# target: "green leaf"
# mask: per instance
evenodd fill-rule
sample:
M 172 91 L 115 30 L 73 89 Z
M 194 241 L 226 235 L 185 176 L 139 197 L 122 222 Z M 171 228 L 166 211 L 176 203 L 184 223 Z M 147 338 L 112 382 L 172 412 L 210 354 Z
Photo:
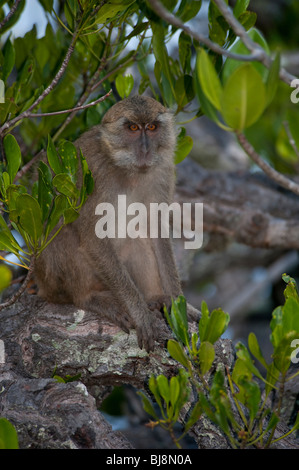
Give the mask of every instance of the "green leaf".
M 21 247 L 19 245 L 13 236 L 4 219 L 0 213 L 0 250 L 12 252 L 12 253 L 17 254 Z
M 198 356 L 200 363 L 200 370 L 202 375 L 205 375 L 210 369 L 213 363 L 215 356 L 215 350 L 213 346 L 210 342 L 206 341 L 205 341 L 200 344 Z
M 3 198 L 6 199 L 6 192 L 8 188 L 10 185 L 10 177 L 8 173 L 7 172 L 3 172 L 2 175 L 0 172 L 1 189 L 2 195 L 3 193 Z
M 186 300 L 183 296 L 179 296 L 177 300 L 172 300 L 172 303 L 170 315 L 168 313 L 166 308 L 164 308 L 164 312 L 167 320 L 174 333 L 179 340 L 185 345 L 187 345 L 189 341 L 187 312 Z
M 170 400 L 170 391 L 169 384 L 167 378 L 163 375 L 159 375 L 156 380 L 157 380 L 157 384 L 158 388 L 160 394 L 164 400 L 166 404 L 168 404 Z
M 198 421 L 201 416 L 203 412 L 203 409 L 202 404 L 199 400 L 195 405 L 192 410 L 189 418 L 185 425 L 185 432 L 186 432 Z
M 219 339 L 226 329 L 229 321 L 229 315 L 220 309 L 216 309 L 209 313 L 206 303 L 202 301 L 202 314 L 201 318 L 199 322 L 199 333 L 200 339 L 202 343 L 207 341 L 213 344 Z
M 239 381 L 241 377 L 245 377 L 248 379 L 246 380 L 251 380 L 252 376 L 252 373 L 248 368 L 243 360 L 239 358 L 237 358 L 235 362 L 234 367 L 232 373 L 232 379 L 237 386 L 239 385 Z
M 266 396 L 268 396 L 275 386 L 277 381 L 278 381 L 280 375 L 280 371 L 276 368 L 274 362 L 272 362 L 269 366 L 267 372 L 266 380 L 266 384 L 265 388 Z
M 36 199 L 31 196 L 27 194 L 20 194 L 16 200 L 16 209 L 19 219 L 19 223 L 24 231 L 30 236 L 35 246 L 43 233 L 42 216 L 41 209 Z
M 179 77 L 175 84 L 175 92 L 177 104 L 178 111 L 182 109 L 189 103 L 193 100 L 194 96 L 193 83 L 193 78 L 189 75 L 184 75 L 180 77 Z
M 193 139 L 189 136 L 185 135 L 185 129 L 182 128 L 177 138 L 177 142 L 176 146 L 174 159 L 174 163 L 177 164 L 184 160 L 188 155 L 191 151 L 193 147 Z
M 190 73 L 191 71 L 191 61 L 192 41 L 189 35 L 188 35 L 183 31 L 182 31 L 179 37 L 178 47 L 179 49 L 179 58 L 182 69 L 184 73 Z
M 23 86 L 28 86 L 30 83 L 32 79 L 33 75 L 35 71 L 35 60 L 31 57 L 29 57 L 26 61 L 21 70 L 18 76 L 18 82 Z
M 79 212 L 72 207 L 70 207 L 65 210 L 63 216 L 64 214 L 64 223 L 67 224 L 74 222 L 79 216 Z
M 243 388 L 243 400 L 244 398 L 243 404 L 248 408 L 249 412 L 250 419 L 253 420 L 256 416 L 258 412 L 261 398 L 261 392 L 259 386 L 253 381 L 249 381 L 244 377 L 239 379 L 238 385 Z
M 255 367 L 250 355 L 247 349 L 243 344 L 239 342 L 236 346 L 237 356 L 239 358 L 243 361 L 244 361 L 244 365 L 248 368 L 249 371 L 259 378 L 263 380 L 263 378 L 261 374 L 257 368 Z
M 185 23 L 195 17 L 199 11 L 202 3 L 201 0 L 182 0 L 179 7 L 177 14 L 178 17 L 180 17 L 181 21 Z
M 0 418 L 0 449 L 18 449 L 19 447 L 18 442 L 18 438 L 17 433 L 14 427 L 8 420 L 4 418 Z
M 274 60 L 273 61 L 269 70 L 269 72 L 266 83 L 266 104 L 269 105 L 273 100 L 275 96 L 278 86 L 279 82 L 280 62 L 280 55 L 281 54 L 277 53 Z
M 260 75 L 251 64 L 244 64 L 233 72 L 225 84 L 221 104 L 221 109 L 222 115 L 227 125 L 237 131 L 242 131 L 256 122 L 262 114 L 265 108 L 265 86 Z
M 268 365 L 265 360 L 263 356 L 262 352 L 258 343 L 258 341 L 255 334 L 251 332 L 248 337 L 248 346 L 250 351 L 255 358 L 258 359 L 261 364 L 267 369 L 268 369 Z
M 10 179 L 10 183 L 12 184 L 19 169 L 21 162 L 21 153 L 20 148 L 14 136 L 9 134 L 4 137 L 3 142 L 6 157 L 7 161 L 7 169 Z
M 10 269 L 6 266 L 2 265 L 0 265 L 0 292 L 5 289 L 10 285 L 12 278 L 12 273 Z M 0 242 L 1 244 L 1 240 Z
M 197 57 L 196 70 L 197 76 L 201 86 L 202 90 L 206 97 L 217 110 L 221 110 L 222 85 L 214 67 L 209 57 L 205 51 L 202 48 Z
M 51 13 L 51 12 L 53 8 L 53 0 L 39 0 L 43 7 L 47 12 Z
M 283 374 L 287 372 L 291 364 L 291 357 L 293 352 L 292 341 L 298 339 L 298 332 L 294 331 L 290 331 L 283 336 L 279 343 L 274 349 L 274 351 L 272 355 L 275 367 Z M 297 312 L 297 316 L 298 314 L 299 312 Z
M 178 400 L 180 393 L 180 385 L 178 380 L 177 377 L 173 376 L 174 377 L 171 377 L 169 385 L 170 393 L 170 402 L 174 408 Z
M 163 414 L 163 408 L 157 382 L 156 378 L 152 375 L 149 380 L 149 388 L 151 392 L 154 396 L 155 400 L 159 406 L 160 409 Z
M 273 412 L 269 420 L 267 427 L 265 431 L 268 432 L 276 426 L 280 420 L 279 416 L 274 412 Z
M 162 25 L 154 22 L 152 22 L 151 25 L 153 33 L 152 42 L 153 52 L 156 58 L 156 62 L 154 70 L 156 79 L 162 93 L 164 100 L 170 107 L 174 101 L 175 92 L 174 89 L 174 77 L 170 70 L 168 53 L 165 44 L 165 31 Z
M 78 163 L 77 150 L 75 146 L 72 142 L 66 141 L 62 141 L 59 146 L 58 150 L 61 160 L 64 171 L 65 172 L 70 176 L 71 180 L 75 183 L 78 169 Z
M 299 335 L 299 302 L 296 297 L 292 297 L 287 298 L 284 305 L 275 309 L 272 314 L 272 319 L 270 323 L 270 327 L 272 331 L 270 338 L 275 350 L 278 347 L 282 341 L 284 341 L 285 337 L 293 333 Z
M 225 62 L 222 73 L 223 82 L 225 83 L 235 70 L 245 63 L 244 62 L 233 59 L 228 58 Z M 258 44 L 265 50 L 268 55 L 270 55 L 270 51 L 266 41 L 259 31 L 255 28 L 251 28 L 247 33 L 252 40 Z M 238 54 L 247 55 L 250 53 L 249 51 L 240 39 L 238 39 L 229 50 L 234 53 Z M 265 82 L 268 76 L 268 69 L 264 65 L 257 61 L 253 61 L 252 66 L 259 72 L 262 77 Z
M 63 167 L 61 163 L 60 159 L 50 135 L 48 135 L 47 156 L 48 161 L 51 168 L 56 175 L 62 173 L 63 173 Z
M 115 84 L 118 93 L 122 99 L 127 98 L 130 94 L 134 86 L 134 79 L 132 75 L 131 74 L 128 74 L 124 75 L 119 75 L 116 77 Z
M 111 20 L 118 14 L 120 14 L 127 9 L 130 4 L 134 3 L 134 0 L 122 0 L 121 2 L 117 1 L 117 2 L 112 1 L 103 5 L 100 9 L 98 14 L 96 18 L 96 23 L 102 24 L 106 24 L 107 20 Z
M 233 10 L 233 12 L 236 18 L 239 18 L 240 15 L 246 11 L 250 2 L 250 0 L 237 0 Z
M 48 236 L 56 226 L 67 208 L 69 208 L 69 204 L 66 196 L 65 196 L 61 194 L 61 195 L 56 196 L 52 210 L 49 219 L 46 230 L 46 236 Z
M 284 293 L 285 299 L 292 297 L 298 301 L 299 303 L 299 297 L 298 292 L 297 285 L 294 279 L 288 275 L 284 274 L 283 274 L 282 278 L 287 284 L 286 289 L 285 287 Z
M 158 420 L 158 418 L 153 405 L 151 401 L 143 392 L 139 391 L 136 393 L 141 397 L 143 405 L 144 410 L 151 416 L 155 419 Z
M 0 250 L 7 251 L 15 254 L 18 255 L 18 252 L 21 247 L 19 247 L 16 241 L 11 234 L 11 236 L 1 231 L 0 232 Z
M 8 38 L 4 46 L 3 51 L 4 61 L 2 69 L 2 79 L 5 83 L 11 73 L 15 63 L 15 50 L 9 38 Z
M 255 12 L 251 12 L 247 11 L 240 15 L 240 16 L 238 19 L 238 20 L 242 26 L 246 29 L 246 31 L 252 28 L 256 23 L 257 18 L 257 14 Z
M 52 202 L 54 197 L 52 186 L 52 175 L 50 170 L 48 166 L 42 161 L 41 161 L 38 169 L 39 173 L 38 188 L 38 202 L 41 208 L 42 212 L 42 221 L 44 222 L 48 216 L 50 211 Z
M 79 196 L 79 192 L 76 186 L 72 181 L 69 175 L 64 173 L 60 174 L 58 174 L 54 177 L 53 181 L 53 185 L 56 187 L 57 191 L 64 195 L 73 199 L 77 199 Z
M 189 370 L 190 370 L 191 366 L 191 364 L 188 358 L 181 345 L 176 341 L 172 339 L 170 339 L 167 344 L 167 348 L 169 353 L 171 357 L 177 361 Z

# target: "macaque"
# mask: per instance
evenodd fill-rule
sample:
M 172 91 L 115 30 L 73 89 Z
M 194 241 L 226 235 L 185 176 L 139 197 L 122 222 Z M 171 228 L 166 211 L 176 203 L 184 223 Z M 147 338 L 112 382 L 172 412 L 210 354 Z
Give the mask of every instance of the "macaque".
M 108 110 L 101 123 L 83 134 L 75 143 L 76 147 L 82 150 L 93 176 L 95 184 L 93 191 L 82 208 L 78 219 L 65 227 L 38 258 L 36 268 L 36 278 L 40 296 L 53 303 L 71 303 L 83 309 L 95 312 L 107 318 L 127 332 L 131 329 L 136 330 L 139 347 L 149 351 L 153 349 L 157 330 L 154 312 L 165 303 L 169 305 L 171 298 L 175 298 L 182 293 L 179 279 L 169 238 L 138 237 L 134 238 L 117 236 L 100 238 L 95 232 L 95 226 L 99 218 L 96 214 L 96 209 L 99 203 L 109 203 L 115 208 L 116 228 L 118 217 L 118 195 L 126 196 L 127 205 L 135 202 L 142 203 L 149 210 L 150 203 L 172 203 L 175 181 L 173 157 L 176 143 L 176 133 L 172 114 L 157 101 L 146 96 L 134 96 L 117 103 Z M 149 235 L 149 223 L 147 229 Z

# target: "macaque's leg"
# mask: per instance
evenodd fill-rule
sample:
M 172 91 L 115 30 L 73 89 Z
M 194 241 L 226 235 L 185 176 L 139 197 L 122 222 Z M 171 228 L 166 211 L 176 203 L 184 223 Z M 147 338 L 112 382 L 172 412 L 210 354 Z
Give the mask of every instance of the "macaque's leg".
M 100 292 L 94 291 L 90 291 L 87 296 L 82 296 L 82 292 L 79 297 L 74 299 L 74 303 L 80 308 L 94 312 L 105 318 L 109 320 L 122 329 L 128 334 L 130 329 L 135 327 L 135 326 L 131 318 L 124 309 L 111 294 L 110 292 L 104 291 Z

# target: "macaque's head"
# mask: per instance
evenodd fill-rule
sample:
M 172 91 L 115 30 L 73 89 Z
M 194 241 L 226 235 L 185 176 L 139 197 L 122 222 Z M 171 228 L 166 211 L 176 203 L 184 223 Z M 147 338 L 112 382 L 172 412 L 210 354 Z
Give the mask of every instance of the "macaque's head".
M 102 132 L 102 137 L 110 150 L 110 154 L 114 164 L 117 166 L 139 171 L 145 171 L 154 166 L 167 162 L 172 162 L 176 141 L 176 135 L 172 113 L 159 103 L 159 102 L 152 98 L 144 96 L 133 96 L 117 103 L 108 110 L 103 119 L 101 124 Z

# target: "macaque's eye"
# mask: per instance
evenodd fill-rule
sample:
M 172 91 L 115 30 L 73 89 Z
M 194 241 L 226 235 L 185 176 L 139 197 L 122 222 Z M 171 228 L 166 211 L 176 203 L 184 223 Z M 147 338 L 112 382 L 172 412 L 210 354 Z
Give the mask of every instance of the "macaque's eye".
M 150 131 L 152 131 L 156 130 L 157 126 L 154 124 L 147 124 L 146 129 Z
M 138 125 L 136 124 L 131 124 L 129 127 L 130 130 L 135 132 L 136 131 L 140 130 L 139 129 Z

